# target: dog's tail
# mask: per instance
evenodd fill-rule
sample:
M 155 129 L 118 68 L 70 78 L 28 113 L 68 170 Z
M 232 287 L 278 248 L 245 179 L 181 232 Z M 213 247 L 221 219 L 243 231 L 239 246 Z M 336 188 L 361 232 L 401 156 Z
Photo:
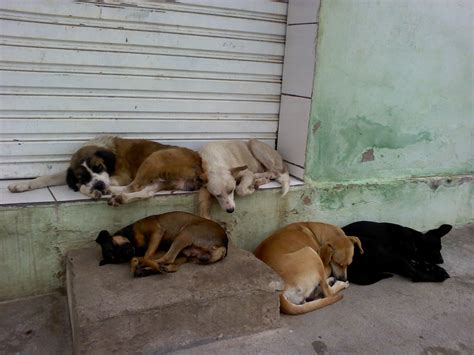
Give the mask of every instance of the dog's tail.
M 319 309 L 337 302 L 343 298 L 343 294 L 338 294 L 308 302 L 303 304 L 299 305 L 292 303 L 280 292 L 280 307 L 282 312 L 288 314 L 292 315 L 296 315 L 305 313 Z
M 279 176 L 275 179 L 282 185 L 282 197 L 286 195 L 288 193 L 290 186 L 290 177 L 288 172 L 286 169 L 286 171 L 278 175 Z

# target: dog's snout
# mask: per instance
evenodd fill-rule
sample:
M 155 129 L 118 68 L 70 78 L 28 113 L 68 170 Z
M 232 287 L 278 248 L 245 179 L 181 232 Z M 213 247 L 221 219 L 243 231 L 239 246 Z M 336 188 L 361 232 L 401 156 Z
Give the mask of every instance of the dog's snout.
M 235 212 L 234 211 L 234 208 L 232 207 L 229 208 L 228 209 L 227 207 L 226 212 L 231 213 Z
M 94 184 L 93 189 L 96 190 L 103 192 L 104 191 L 106 187 L 104 182 L 102 181 L 98 181 Z
M 347 281 L 347 277 L 343 276 L 344 277 L 336 277 L 336 280 L 339 281 L 346 282 Z

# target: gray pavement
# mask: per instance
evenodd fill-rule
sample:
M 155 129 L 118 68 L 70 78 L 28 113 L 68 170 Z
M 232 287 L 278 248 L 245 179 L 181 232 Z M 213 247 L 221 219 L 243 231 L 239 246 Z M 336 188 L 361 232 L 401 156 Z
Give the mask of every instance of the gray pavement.
M 341 302 L 318 311 L 299 316 L 282 316 L 281 328 L 239 338 L 225 339 L 191 348 L 180 350 L 175 354 L 309 354 L 320 353 L 405 354 L 459 354 L 474 353 L 474 224 L 453 230 L 443 241 L 444 266 L 452 277 L 442 284 L 426 283 L 414 283 L 396 276 L 370 286 L 351 285 L 344 293 L 345 297 Z M 71 353 L 70 327 L 66 311 L 66 297 L 59 293 L 16 301 L 0 303 L 0 352 L 21 352 L 31 354 Z

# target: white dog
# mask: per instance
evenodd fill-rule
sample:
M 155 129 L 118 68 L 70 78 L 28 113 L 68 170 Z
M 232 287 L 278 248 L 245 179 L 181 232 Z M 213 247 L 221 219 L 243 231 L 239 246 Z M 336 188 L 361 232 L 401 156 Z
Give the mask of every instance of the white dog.
M 201 188 L 199 196 L 199 207 L 201 216 L 209 218 L 211 195 L 215 197 L 223 209 L 230 213 L 235 210 L 234 193 L 240 196 L 250 195 L 261 185 L 276 179 L 282 186 L 282 197 L 289 191 L 290 179 L 287 168 L 278 152 L 266 144 L 257 140 L 253 139 L 247 142 L 243 141 L 228 141 L 212 142 L 205 145 L 199 150 L 203 163 L 203 169 L 207 180 L 206 187 Z

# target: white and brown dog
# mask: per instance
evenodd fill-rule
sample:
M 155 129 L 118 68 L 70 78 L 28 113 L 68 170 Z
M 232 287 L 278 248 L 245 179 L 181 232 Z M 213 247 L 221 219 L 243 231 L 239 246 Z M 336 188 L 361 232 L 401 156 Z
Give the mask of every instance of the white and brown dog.
M 7 187 L 12 192 L 21 192 L 50 186 L 67 185 L 75 191 L 79 191 L 87 196 L 96 199 L 109 192 L 113 194 L 109 202 L 112 206 L 150 197 L 156 192 L 162 190 L 195 190 L 200 188 L 201 184 L 202 166 L 201 159 L 198 153 L 186 148 L 166 145 L 143 139 L 125 139 L 114 136 L 102 136 L 89 141 L 72 156 L 68 169 L 53 175 L 39 177 L 30 181 L 13 183 Z
M 282 197 L 289 191 L 290 179 L 287 168 L 278 152 L 265 143 L 253 139 L 248 141 L 226 141 L 212 142 L 205 145 L 199 150 L 202 158 L 206 187 L 202 187 L 199 194 L 199 208 L 201 216 L 208 218 L 212 196 L 216 198 L 221 207 L 231 214 L 235 209 L 234 195 L 245 196 L 254 193 L 256 188 L 273 180 L 278 181 L 282 186 Z

